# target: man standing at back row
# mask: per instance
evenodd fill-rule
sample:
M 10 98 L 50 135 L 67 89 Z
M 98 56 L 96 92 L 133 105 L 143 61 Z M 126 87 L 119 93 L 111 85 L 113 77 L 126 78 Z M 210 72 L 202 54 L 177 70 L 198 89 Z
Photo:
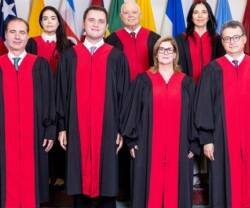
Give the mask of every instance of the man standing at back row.
M 91 6 L 84 12 L 83 23 L 86 35 L 83 43 L 78 44 L 64 53 L 60 58 L 57 79 L 57 111 L 59 126 L 59 140 L 62 148 L 67 149 L 67 192 L 75 197 L 74 207 L 92 207 L 97 205 L 100 208 L 116 208 L 116 202 L 115 198 L 118 192 L 118 163 L 117 154 L 123 144 L 123 140 L 119 133 L 120 131 L 121 111 L 125 96 L 129 86 L 129 71 L 127 62 L 123 53 L 104 42 L 103 37 L 107 27 L 107 12 L 104 7 Z

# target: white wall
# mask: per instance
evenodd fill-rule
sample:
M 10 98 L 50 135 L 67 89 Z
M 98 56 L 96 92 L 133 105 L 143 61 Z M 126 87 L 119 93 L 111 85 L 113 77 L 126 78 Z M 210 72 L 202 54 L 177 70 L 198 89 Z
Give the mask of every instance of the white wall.
M 167 0 L 151 0 L 152 5 L 156 23 L 157 31 L 159 31 L 161 26 L 161 22 L 164 14 L 167 2 Z M 232 14 L 233 19 L 235 19 L 241 21 L 243 17 L 247 0 L 229 0 L 229 2 Z M 18 16 L 19 16 L 27 20 L 29 15 L 29 11 L 31 4 L 32 0 L 15 0 L 16 4 L 17 12 Z M 75 0 L 77 16 L 77 19 L 79 27 L 81 27 L 82 19 L 83 12 L 89 4 L 90 4 L 91 0 Z M 54 6 L 58 8 L 61 2 L 61 0 L 44 0 L 45 4 L 46 5 L 50 5 Z M 193 0 L 182 0 L 185 8 L 183 8 L 184 12 L 185 17 L 187 13 L 190 5 L 192 4 Z M 210 4 L 213 10 L 214 11 L 215 11 L 217 0 L 207 0 Z M 110 5 L 111 0 L 104 0 L 105 7 L 108 9 Z

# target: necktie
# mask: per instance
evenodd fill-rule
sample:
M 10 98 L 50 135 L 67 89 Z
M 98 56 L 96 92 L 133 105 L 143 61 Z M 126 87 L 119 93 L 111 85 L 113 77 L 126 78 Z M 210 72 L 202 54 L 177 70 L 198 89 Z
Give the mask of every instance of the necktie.
M 238 60 L 233 60 L 232 62 L 235 68 L 238 68 L 239 67 L 238 62 Z
M 90 49 L 90 53 L 93 55 L 97 47 L 95 46 L 91 46 Z
M 14 66 L 17 71 L 18 69 L 18 64 L 21 59 L 20 57 L 15 57 L 13 58 L 14 64 Z
M 131 38 L 135 39 L 136 37 L 136 33 L 134 32 L 130 32 L 130 34 Z

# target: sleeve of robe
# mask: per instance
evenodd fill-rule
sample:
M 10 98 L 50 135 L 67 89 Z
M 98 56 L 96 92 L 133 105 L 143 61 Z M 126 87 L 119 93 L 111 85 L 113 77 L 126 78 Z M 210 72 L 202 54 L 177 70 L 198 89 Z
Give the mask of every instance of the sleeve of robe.
M 56 117 L 55 100 L 54 81 L 52 73 L 50 67 L 49 63 L 43 58 L 39 57 L 37 62 L 39 69 L 40 80 L 42 88 L 43 104 L 42 102 L 43 112 L 43 125 L 45 129 L 44 138 L 49 139 L 55 139 L 56 135 Z
M 214 58 L 213 56 L 214 60 L 216 58 L 222 57 L 221 56 L 225 55 L 225 51 L 223 46 L 222 45 L 221 38 L 218 34 L 215 39 L 214 48 L 215 52 L 214 53 Z
M 29 53 L 33 54 L 37 54 L 37 47 L 36 42 L 33 38 L 29 38 L 29 39 L 26 46 L 26 51 Z
M 141 111 L 142 113 L 143 103 L 143 91 L 144 85 L 143 87 L 143 82 L 140 78 L 140 74 L 132 83 L 128 93 L 126 99 L 122 114 L 122 135 L 126 137 L 125 141 L 129 148 L 131 148 L 135 146 L 137 142 L 136 142 L 138 135 L 138 126 L 142 116 Z
M 161 36 L 156 33 L 151 31 L 149 34 L 148 43 L 148 53 L 149 61 L 149 65 L 152 66 L 154 65 L 153 54 L 153 52 L 154 46 L 157 41 Z
M 115 32 L 111 33 L 105 40 L 105 42 L 109 44 L 122 51 L 123 50 L 123 46 L 119 38 L 118 37 Z
M 200 144 L 204 144 L 213 143 L 213 133 L 215 128 L 214 117 L 215 119 L 214 112 L 214 104 L 216 93 L 216 85 L 217 83 L 215 77 L 215 72 L 213 69 L 212 63 L 208 64 L 203 71 L 201 78 L 196 91 L 195 100 L 195 119 L 194 117 L 195 127 L 197 128 L 199 136 Z

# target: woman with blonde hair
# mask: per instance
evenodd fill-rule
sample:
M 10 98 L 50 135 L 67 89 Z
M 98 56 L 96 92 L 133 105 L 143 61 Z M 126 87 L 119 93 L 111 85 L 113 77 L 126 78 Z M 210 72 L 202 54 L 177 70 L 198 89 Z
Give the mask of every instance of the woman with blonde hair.
M 197 150 L 192 138 L 192 111 L 194 91 L 194 84 L 191 78 L 182 73 L 180 68 L 177 63 L 179 55 L 177 45 L 174 39 L 170 37 L 162 37 L 156 43 L 154 47 L 154 66 L 137 77 L 133 83 L 126 101 L 126 109 L 124 109 L 122 133 L 125 137 L 130 138 L 127 142 L 133 159 L 132 204 L 132 208 L 192 208 L 192 159 L 193 155 Z

